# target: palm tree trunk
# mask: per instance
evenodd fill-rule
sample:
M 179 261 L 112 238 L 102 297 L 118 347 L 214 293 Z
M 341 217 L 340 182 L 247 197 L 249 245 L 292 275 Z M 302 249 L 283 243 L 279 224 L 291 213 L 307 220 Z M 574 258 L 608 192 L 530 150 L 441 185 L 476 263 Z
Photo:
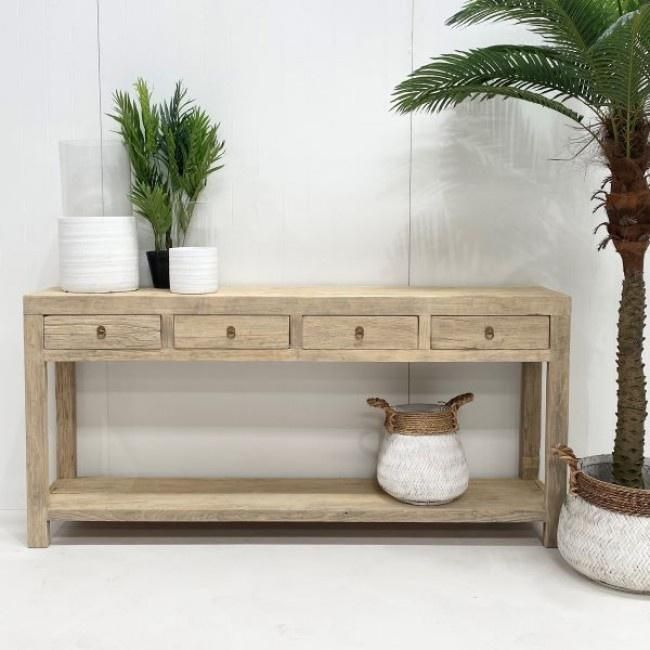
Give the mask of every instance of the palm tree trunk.
M 649 243 L 645 241 L 614 241 L 615 246 L 623 261 L 624 277 L 619 312 L 618 327 L 617 376 L 617 407 L 616 438 L 613 456 L 613 477 L 615 482 L 628 487 L 643 488 L 644 439 L 645 423 L 647 412 L 646 379 L 642 360 L 646 304 L 643 270 L 644 255 Z

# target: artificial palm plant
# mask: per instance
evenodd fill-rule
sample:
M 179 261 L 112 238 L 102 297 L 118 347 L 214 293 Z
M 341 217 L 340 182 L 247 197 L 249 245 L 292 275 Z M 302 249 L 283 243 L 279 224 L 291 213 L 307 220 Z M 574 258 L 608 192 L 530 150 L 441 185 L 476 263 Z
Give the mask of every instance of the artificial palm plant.
M 503 44 L 446 54 L 415 70 L 394 92 L 394 108 L 400 112 L 425 111 L 434 113 L 468 100 L 482 100 L 500 97 L 527 101 L 556 111 L 578 125 L 589 142 L 596 142 L 609 173 L 594 197 L 606 213 L 606 235 L 598 248 L 605 248 L 610 241 L 623 262 L 623 281 L 618 323 L 617 379 L 618 383 L 616 437 L 613 456 L 614 482 L 630 487 L 643 487 L 644 437 L 647 404 L 645 376 L 642 355 L 646 304 L 643 271 L 650 235 L 650 191 L 648 180 L 650 160 L 650 0 L 470 0 L 446 22 L 453 26 L 468 26 L 489 21 L 508 21 L 524 25 L 542 39 L 542 44 Z
M 114 93 L 115 114 L 110 116 L 118 123 L 123 141 L 130 161 L 132 173 L 132 185 L 129 197 L 137 213 L 149 221 L 153 230 L 155 250 L 160 251 L 172 246 L 172 223 L 173 219 L 170 196 L 167 187 L 165 171 L 160 164 L 160 136 L 161 120 L 159 107 L 152 103 L 152 95 L 147 83 L 140 77 L 134 85 L 137 99 L 132 99 L 128 93 L 119 90 Z
M 223 157 L 225 142 L 218 138 L 218 124 L 213 124 L 207 113 L 193 104 L 193 100 L 187 98 L 187 90 L 178 82 L 172 97 L 168 102 L 163 102 L 160 109 L 160 126 L 161 132 L 159 158 L 166 172 L 167 185 L 176 227 L 174 238 L 176 245 L 183 245 L 200 194 L 206 185 L 208 176 L 224 166 L 215 164 Z
M 110 115 L 117 123 L 130 160 L 132 172 L 132 186 L 130 197 L 137 213 L 149 221 L 153 229 L 156 252 L 183 244 L 199 195 L 206 185 L 208 176 L 223 166 L 216 164 L 224 155 L 225 143 L 218 136 L 219 125 L 212 122 L 207 113 L 187 97 L 187 92 L 179 80 L 170 100 L 158 105 L 153 103 L 150 88 L 142 78 L 135 82 L 136 99 L 132 99 L 128 93 L 119 90 L 114 93 L 115 114 Z

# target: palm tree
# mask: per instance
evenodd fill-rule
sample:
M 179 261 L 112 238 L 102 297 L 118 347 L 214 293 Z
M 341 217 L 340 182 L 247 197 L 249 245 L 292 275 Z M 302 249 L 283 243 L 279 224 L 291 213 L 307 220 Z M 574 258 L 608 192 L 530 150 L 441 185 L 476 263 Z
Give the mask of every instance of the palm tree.
M 507 21 L 524 25 L 542 39 L 542 45 L 504 44 L 441 55 L 418 69 L 396 87 L 393 97 L 393 109 L 405 113 L 421 110 L 434 113 L 468 100 L 485 100 L 499 97 L 519 99 L 554 110 L 577 125 L 589 142 L 595 142 L 610 173 L 594 196 L 606 213 L 606 236 L 600 243 L 599 250 L 611 243 L 623 262 L 623 280 L 618 322 L 617 385 L 617 418 L 613 462 L 614 482 L 630 487 L 643 488 L 644 437 L 647 404 L 645 375 L 642 357 L 646 303 L 643 267 L 650 236 L 650 190 L 648 180 L 650 159 L 650 0 L 469 0 L 446 23 L 452 26 L 468 26 L 489 21 Z

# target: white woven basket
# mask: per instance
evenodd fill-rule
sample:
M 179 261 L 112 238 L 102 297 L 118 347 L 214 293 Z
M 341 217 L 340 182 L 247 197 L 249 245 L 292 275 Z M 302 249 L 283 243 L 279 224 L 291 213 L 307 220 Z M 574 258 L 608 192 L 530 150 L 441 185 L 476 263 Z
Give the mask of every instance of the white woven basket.
M 382 400 L 369 402 L 384 409 L 386 413 L 386 429 L 379 453 L 377 471 L 377 481 L 387 493 L 399 500 L 414 505 L 437 505 L 447 503 L 460 496 L 468 489 L 469 471 L 464 451 L 456 432 L 457 425 L 456 410 L 464 403 L 471 400 L 471 395 L 462 395 L 463 400 L 455 404 L 453 399 L 446 404 L 410 404 L 391 407 Z M 429 415 L 433 424 L 439 413 L 441 424 L 427 432 L 426 422 Z
M 650 594 L 650 517 L 627 514 L 606 509 L 590 503 L 577 494 L 570 493 L 561 510 L 558 532 L 558 547 L 562 556 L 574 569 L 593 580 L 621 590 Z M 584 473 L 604 481 L 611 481 L 611 455 L 589 456 L 580 461 L 579 467 Z M 646 486 L 650 484 L 650 460 L 645 461 Z
M 377 470 L 377 478 L 380 485 L 387 493 L 399 500 L 410 504 L 423 505 L 442 504 L 447 503 L 460 496 L 467 490 L 469 479 L 469 470 L 464 451 L 456 433 L 440 434 L 429 436 L 413 436 L 396 433 L 385 433 L 379 454 Z

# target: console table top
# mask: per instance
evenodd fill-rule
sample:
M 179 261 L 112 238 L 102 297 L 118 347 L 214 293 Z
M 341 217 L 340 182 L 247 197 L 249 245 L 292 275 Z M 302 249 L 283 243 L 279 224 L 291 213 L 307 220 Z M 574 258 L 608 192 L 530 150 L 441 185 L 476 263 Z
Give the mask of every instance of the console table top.
M 217 293 L 197 295 L 179 295 L 163 289 L 143 288 L 131 292 L 98 294 L 67 293 L 56 287 L 24 295 L 24 314 L 44 314 L 62 309 L 79 308 L 108 308 L 126 312 L 145 307 L 160 310 L 173 310 L 177 307 L 187 309 L 194 305 L 200 310 L 201 306 L 223 303 L 234 305 L 240 300 L 255 301 L 271 300 L 276 305 L 298 301 L 303 304 L 313 301 L 331 301 L 333 305 L 340 301 L 359 301 L 368 306 L 381 303 L 392 303 L 408 309 L 412 300 L 413 309 L 421 308 L 423 303 L 433 303 L 452 314 L 456 305 L 465 312 L 469 306 L 485 313 L 527 313 L 564 314 L 570 311 L 570 299 L 566 294 L 539 286 L 448 287 L 366 286 L 234 286 L 221 287 Z

